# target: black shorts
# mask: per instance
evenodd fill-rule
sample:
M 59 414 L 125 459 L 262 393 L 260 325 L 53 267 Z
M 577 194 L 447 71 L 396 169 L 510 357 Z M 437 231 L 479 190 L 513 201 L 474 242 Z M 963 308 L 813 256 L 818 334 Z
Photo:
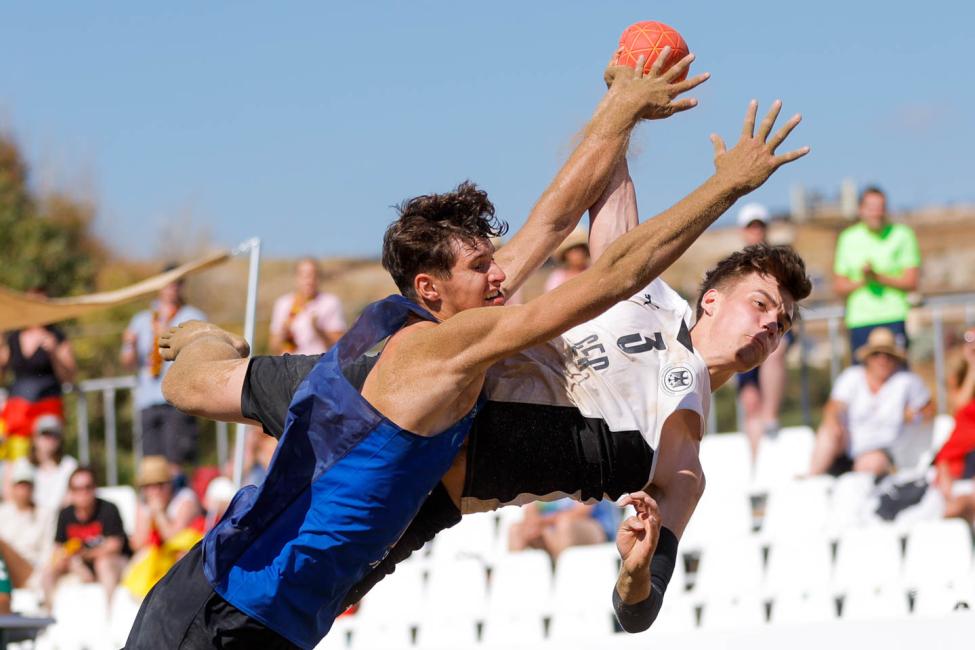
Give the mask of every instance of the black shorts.
M 125 646 L 125 650 L 159 650 L 217 648 L 231 649 L 244 648 L 291 649 L 298 647 L 266 626 L 237 609 L 215 592 L 203 573 L 202 543 L 198 543 L 155 585 L 144 600 L 132 627 Z
M 169 462 L 176 464 L 192 464 L 196 459 L 198 447 L 198 431 L 196 417 L 182 412 L 169 404 L 156 404 L 141 410 L 143 455 L 161 455 L 166 457 Z

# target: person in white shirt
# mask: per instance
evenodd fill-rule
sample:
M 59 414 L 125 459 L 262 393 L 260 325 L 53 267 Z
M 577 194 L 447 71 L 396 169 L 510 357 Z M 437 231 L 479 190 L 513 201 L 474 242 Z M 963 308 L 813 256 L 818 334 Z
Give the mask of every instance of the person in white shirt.
M 847 471 L 869 472 L 879 476 L 890 472 L 893 468 L 891 448 L 906 431 L 905 425 L 933 415 L 931 396 L 921 377 L 905 368 L 906 352 L 892 331 L 886 328 L 876 328 L 870 333 L 867 343 L 856 351 L 856 357 L 863 364 L 849 367 L 838 376 L 824 410 L 823 420 L 817 433 L 809 474 L 840 474 Z
M 42 566 L 50 552 L 54 535 L 54 513 L 39 508 L 33 500 L 35 473 L 33 466 L 25 459 L 20 459 L 11 466 L 12 499 L 0 503 L 0 539 L 6 546 L 4 552 L 15 587 L 21 587 L 32 578 L 38 578 L 40 574 L 36 569 Z

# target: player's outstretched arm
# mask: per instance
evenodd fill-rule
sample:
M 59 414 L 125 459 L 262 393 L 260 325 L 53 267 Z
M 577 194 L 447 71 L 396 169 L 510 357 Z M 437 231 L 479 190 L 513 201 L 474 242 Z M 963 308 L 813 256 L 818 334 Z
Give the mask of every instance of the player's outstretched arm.
M 639 224 L 638 209 L 635 187 L 630 175 L 626 158 L 622 156 L 603 194 L 589 210 L 590 218 L 589 245 L 591 260 L 596 261 L 610 245 L 625 233 L 633 229 Z
M 704 490 L 705 481 L 699 458 L 699 445 L 702 426 L 701 416 L 697 412 L 679 409 L 665 421 L 658 451 L 659 459 L 653 485 L 648 489 L 653 498 L 645 492 L 630 494 L 621 501 L 622 505 L 633 504 L 637 514 L 623 521 L 617 533 L 617 546 L 622 561 L 619 575 L 612 596 L 614 610 L 624 630 L 631 633 L 644 631 L 651 626 L 660 611 L 669 582 L 679 560 L 678 542 Z
M 669 267 L 709 225 L 728 209 L 737 199 L 762 185 L 777 168 L 808 153 L 809 149 L 805 147 L 783 154 L 776 154 L 776 149 L 801 120 L 799 115 L 793 116 L 777 133 L 771 133 L 782 104 L 776 101 L 756 131 L 757 102 L 752 101 L 749 106 L 741 136 L 735 147 L 728 151 L 720 137 L 713 135 L 716 173 L 693 192 L 668 210 L 628 232 L 610 246 L 591 268 L 550 292 L 524 305 L 498 309 L 485 308 L 468 310 L 431 329 L 425 339 L 423 352 L 436 359 L 449 359 L 461 373 L 481 372 L 497 361 L 528 347 L 548 340 L 572 327 L 595 317 L 616 303 L 629 297 Z
M 245 340 L 212 324 L 201 321 L 187 321 L 171 329 L 159 339 L 160 353 L 163 359 L 172 362 L 163 379 L 162 392 L 167 401 L 183 412 L 216 420 L 254 424 L 260 424 L 243 417 L 241 410 L 241 394 L 248 364 L 249 346 Z
M 617 163 L 624 155 L 632 129 L 640 119 L 659 119 L 693 108 L 697 102 L 692 99 L 676 99 L 682 94 L 706 81 L 710 75 L 704 73 L 683 81 L 677 81 L 693 60 L 691 53 L 668 70 L 663 71 L 670 52 L 666 47 L 646 74 L 642 74 L 644 59 L 639 60 L 635 69 L 615 64 L 615 56 L 607 69 L 606 77 L 609 88 L 583 132 L 580 142 L 533 208 L 525 224 L 495 257 L 507 276 L 503 291 L 509 296 L 520 287 L 530 274 L 542 264 L 577 225 L 582 215 L 602 194 Z

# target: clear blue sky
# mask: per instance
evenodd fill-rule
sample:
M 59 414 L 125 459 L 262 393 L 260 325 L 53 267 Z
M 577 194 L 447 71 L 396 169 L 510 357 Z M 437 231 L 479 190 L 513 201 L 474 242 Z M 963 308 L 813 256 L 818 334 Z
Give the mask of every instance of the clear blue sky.
M 603 90 L 600 74 L 623 28 L 636 20 L 657 19 L 678 27 L 698 56 L 694 71 L 711 71 L 714 77 L 695 93 L 701 104 L 694 112 L 640 127 L 634 171 L 644 217 L 660 211 L 711 173 L 709 131 L 735 136 L 748 98 L 785 100 L 785 111 L 805 114 L 794 144 L 812 144 L 813 154 L 775 177 L 754 196 L 779 209 L 787 205 L 789 187 L 796 183 L 831 193 L 843 177 L 884 185 L 896 206 L 975 200 L 975 124 L 970 115 L 975 98 L 971 35 L 975 12 L 970 3 L 933 0 L 923 3 L 826 1 L 799 3 L 742 0 L 735 3 L 540 2 L 181 3 L 6 3 L 0 13 L 0 124 L 17 136 L 34 164 L 38 184 L 92 187 L 100 205 L 98 229 L 118 250 L 140 257 L 156 253 L 155 236 L 171 215 L 187 215 L 227 246 L 253 235 L 262 237 L 269 255 L 377 255 L 382 230 L 394 214 L 389 206 L 410 195 L 445 190 L 468 177 L 488 190 L 503 217 L 517 227 L 567 154 Z

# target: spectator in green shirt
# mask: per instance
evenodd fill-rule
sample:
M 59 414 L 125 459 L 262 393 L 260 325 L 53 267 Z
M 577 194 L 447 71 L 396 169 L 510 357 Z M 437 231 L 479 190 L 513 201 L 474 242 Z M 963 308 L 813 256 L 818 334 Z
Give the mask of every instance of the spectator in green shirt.
M 834 264 L 835 281 L 834 288 L 838 295 L 846 299 L 846 325 L 849 332 L 851 354 L 865 343 L 871 330 L 882 325 L 894 332 L 899 344 L 906 347 L 908 343 L 905 322 L 909 308 L 907 294 L 917 289 L 921 259 L 918 244 L 913 231 L 907 225 L 891 223 L 888 219 L 885 193 L 879 188 L 871 185 L 862 192 L 859 205 L 859 222 L 843 231 L 838 238 Z
M 10 614 L 11 610 L 10 608 L 11 602 L 12 585 L 7 568 L 2 556 L 0 556 L 0 615 Z

